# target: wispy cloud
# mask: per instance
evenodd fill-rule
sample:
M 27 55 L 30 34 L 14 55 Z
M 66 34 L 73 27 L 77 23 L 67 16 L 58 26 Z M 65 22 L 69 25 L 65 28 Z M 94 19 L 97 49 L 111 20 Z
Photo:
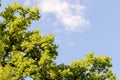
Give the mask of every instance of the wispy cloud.
M 76 44 L 73 42 L 68 42 L 67 45 L 69 47 L 74 46 Z
M 57 23 L 59 23 L 65 27 L 65 29 L 72 31 L 74 31 L 80 29 L 78 30 L 85 28 L 90 24 L 89 20 L 87 20 L 84 16 L 84 11 L 86 10 L 86 6 L 82 5 L 79 3 L 75 3 L 75 1 L 72 3 L 66 0 L 33 0 L 26 0 L 25 4 L 30 5 L 30 2 L 33 1 L 32 2 L 34 1 L 35 5 L 36 3 L 37 5 L 40 9 L 42 13 L 45 13 L 54 15 L 56 18 L 56 20 L 54 21 L 52 22 L 56 22 L 57 20 Z

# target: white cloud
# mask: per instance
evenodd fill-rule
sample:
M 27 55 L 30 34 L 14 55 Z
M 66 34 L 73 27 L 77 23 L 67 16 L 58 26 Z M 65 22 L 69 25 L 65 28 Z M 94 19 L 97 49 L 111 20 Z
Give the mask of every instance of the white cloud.
M 84 12 L 86 8 L 86 7 L 82 5 L 79 3 L 74 3 L 74 2 L 72 3 L 65 0 L 34 0 L 36 4 L 37 4 L 43 14 L 44 13 L 53 14 L 56 18 L 56 20 L 52 22 L 56 22 L 56 21 L 61 24 L 65 27 L 65 29 L 73 31 L 80 29 L 86 28 L 89 24 L 90 24 L 88 20 L 84 18 Z M 29 4 L 30 2 L 30 0 L 27 0 L 26 3 Z

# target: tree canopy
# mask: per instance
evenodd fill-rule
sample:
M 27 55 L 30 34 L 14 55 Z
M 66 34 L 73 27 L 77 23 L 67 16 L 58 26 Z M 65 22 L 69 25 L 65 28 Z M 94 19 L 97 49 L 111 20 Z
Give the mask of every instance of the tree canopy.
M 51 34 L 47 35 L 41 35 L 40 31 L 38 30 L 29 31 L 27 30 L 30 26 L 34 20 L 39 20 L 41 16 L 37 7 L 35 7 L 32 9 L 28 7 L 22 7 L 22 5 L 17 3 L 13 3 L 15 4 L 9 5 L 7 6 L 4 11 L 0 12 L 0 38 L 0 80 L 23 80 L 27 77 L 29 77 L 33 79 L 34 80 L 115 80 L 117 79 L 115 73 L 112 72 L 111 67 L 112 67 L 111 58 L 107 56 L 95 56 L 93 52 L 89 53 L 84 59 L 81 59 L 77 61 L 73 61 L 70 65 L 60 64 L 56 64 L 55 60 L 58 55 L 57 49 L 58 47 L 59 46 L 54 43 L 54 35 Z

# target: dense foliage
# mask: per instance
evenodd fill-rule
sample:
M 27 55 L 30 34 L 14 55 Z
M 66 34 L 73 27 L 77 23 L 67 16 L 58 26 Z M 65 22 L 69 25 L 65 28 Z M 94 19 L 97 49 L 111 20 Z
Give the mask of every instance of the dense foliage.
M 33 10 L 28 7 L 23 8 L 20 4 L 16 3 L 12 4 L 14 5 L 8 6 L 6 7 L 4 11 L 0 13 L 1 20 L 0 21 L 0 80 L 23 80 L 27 77 L 29 77 L 33 79 L 34 80 L 116 80 L 116 75 L 112 72 L 110 68 L 112 67 L 111 58 L 107 56 L 95 56 L 93 52 L 87 55 L 86 55 L 85 59 L 81 59 L 78 61 L 74 61 L 69 65 L 61 64 L 57 65 L 55 62 L 56 57 L 58 56 L 57 47 L 58 47 L 54 42 L 54 35 L 44 35 L 42 36 L 39 30 L 28 31 L 27 29 L 34 20 L 39 20 L 40 16 L 38 8 L 36 6 Z

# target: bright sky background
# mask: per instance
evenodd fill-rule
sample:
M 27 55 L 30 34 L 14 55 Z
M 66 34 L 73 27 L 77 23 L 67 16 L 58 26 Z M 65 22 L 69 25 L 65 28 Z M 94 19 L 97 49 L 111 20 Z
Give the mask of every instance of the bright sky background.
M 16 1 L 21 3 L 25 6 L 28 5 L 32 7 L 36 4 L 39 8 L 41 13 L 42 18 L 38 21 L 33 23 L 31 28 L 29 29 L 31 30 L 36 29 L 40 29 L 42 34 L 54 34 L 56 35 L 55 44 L 56 42 L 59 46 L 58 50 L 59 54 L 59 55 L 56 61 L 58 64 L 61 63 L 70 64 L 72 60 L 78 60 L 81 58 L 82 58 L 88 53 L 92 51 L 94 51 L 96 55 L 103 55 L 105 54 L 111 57 L 112 58 L 113 66 L 113 71 L 117 73 L 119 80 L 120 78 L 120 31 L 120 9 L 119 11 L 120 5 L 120 0 L 18 0 L 2 0 L 2 8 L 8 4 L 10 4 Z

